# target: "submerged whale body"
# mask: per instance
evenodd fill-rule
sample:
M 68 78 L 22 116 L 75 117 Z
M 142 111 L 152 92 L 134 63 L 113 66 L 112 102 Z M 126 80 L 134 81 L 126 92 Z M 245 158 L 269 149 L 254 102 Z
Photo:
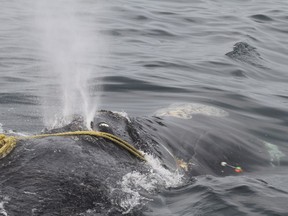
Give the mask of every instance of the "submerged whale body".
M 105 139 L 88 136 L 50 137 L 45 138 L 19 141 L 13 152 L 0 161 L 0 199 L 5 200 L 4 207 L 6 212 L 10 215 L 120 215 L 124 213 L 131 215 L 141 215 L 141 201 L 148 202 L 152 194 L 160 191 L 174 185 L 166 182 L 179 178 L 177 184 L 185 182 L 197 175 L 213 175 L 217 176 L 236 175 L 233 170 L 221 166 L 222 161 L 237 166 L 241 166 L 245 172 L 252 172 L 262 167 L 270 166 L 271 161 L 267 152 L 263 150 L 263 143 L 256 139 L 225 124 L 225 115 L 221 116 L 202 115 L 198 113 L 190 119 L 178 118 L 174 116 L 165 115 L 165 110 L 161 110 L 161 116 L 128 118 L 120 114 L 108 111 L 99 111 L 93 122 L 93 129 L 113 134 L 125 140 L 147 154 L 147 163 L 140 160 L 126 151 Z M 50 133 L 69 131 L 84 130 L 82 119 L 77 119 L 64 127 L 46 132 Z M 152 170 L 149 161 L 156 158 L 162 170 L 157 173 L 157 168 Z M 170 106 L 169 113 L 175 113 Z M 170 176 L 165 176 L 168 171 Z M 186 112 L 182 108 L 181 113 Z

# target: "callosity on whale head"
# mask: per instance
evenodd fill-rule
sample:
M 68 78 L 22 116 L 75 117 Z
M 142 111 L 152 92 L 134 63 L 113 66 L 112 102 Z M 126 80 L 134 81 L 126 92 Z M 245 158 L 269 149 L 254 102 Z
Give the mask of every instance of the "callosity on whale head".
M 197 103 L 176 103 L 174 104 L 173 104 L 168 107 L 157 110 L 154 114 L 156 116 L 168 116 L 180 118 L 185 119 L 191 119 L 193 115 L 198 114 L 209 116 L 220 117 L 225 117 L 229 115 L 225 110 L 213 106 Z

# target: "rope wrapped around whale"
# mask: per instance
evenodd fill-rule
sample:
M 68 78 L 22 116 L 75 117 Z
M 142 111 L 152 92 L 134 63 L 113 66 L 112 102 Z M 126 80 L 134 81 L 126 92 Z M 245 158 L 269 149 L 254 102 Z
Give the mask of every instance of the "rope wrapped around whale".
M 55 133 L 51 134 L 43 134 L 24 137 L 7 136 L 4 134 L 0 134 L 0 159 L 1 159 L 7 156 L 16 146 L 18 140 L 35 139 L 48 137 L 55 136 L 70 136 L 83 135 L 87 135 L 96 137 L 100 137 L 111 141 L 115 144 L 118 145 L 126 150 L 131 153 L 131 154 L 144 161 L 146 161 L 143 154 L 133 146 L 132 145 L 116 136 L 109 133 L 96 131 L 74 131 L 72 132 Z

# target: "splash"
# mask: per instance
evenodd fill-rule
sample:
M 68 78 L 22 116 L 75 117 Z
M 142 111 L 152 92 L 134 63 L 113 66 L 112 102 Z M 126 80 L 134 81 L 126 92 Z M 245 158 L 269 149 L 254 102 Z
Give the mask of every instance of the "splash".
M 48 127 L 55 122 L 55 117 L 66 123 L 70 121 L 74 114 L 80 114 L 85 118 L 88 128 L 91 121 L 97 108 L 97 99 L 93 98 L 91 80 L 96 82 L 98 73 L 96 67 L 99 63 L 100 59 L 99 54 L 104 50 L 103 42 L 97 34 L 97 22 L 91 22 L 91 18 L 97 13 L 97 8 L 88 8 L 83 2 L 75 0 L 39 0 L 35 2 L 35 19 L 36 35 L 35 39 L 39 44 L 39 54 L 43 60 L 43 65 L 40 69 L 42 73 L 41 75 L 46 81 L 50 80 L 49 86 L 44 86 L 43 100 L 44 122 Z
M 277 146 L 274 144 L 267 142 L 263 140 L 262 141 L 264 144 L 268 153 L 269 153 L 270 157 L 270 164 L 273 166 L 280 166 L 281 158 L 286 156 L 285 155 L 285 154 L 279 150 L 278 146 Z
M 8 216 L 8 214 L 5 209 L 4 206 L 4 205 L 10 201 L 9 197 L 5 196 L 3 198 L 1 194 L 0 197 L 0 215 L 7 216 Z
M 123 193 L 120 198 L 118 202 L 119 207 L 122 209 L 122 214 L 126 214 L 136 207 L 140 207 L 144 205 L 148 201 L 152 200 L 142 195 L 145 193 L 152 194 L 157 192 L 158 190 L 166 188 L 176 187 L 182 184 L 184 180 L 184 175 L 177 170 L 173 171 L 169 170 L 165 168 L 161 165 L 161 161 L 157 158 L 156 158 L 148 154 L 144 156 L 147 160 L 149 165 L 149 172 L 145 173 L 141 173 L 137 171 L 130 172 L 123 176 L 122 180 L 119 184 L 121 189 Z

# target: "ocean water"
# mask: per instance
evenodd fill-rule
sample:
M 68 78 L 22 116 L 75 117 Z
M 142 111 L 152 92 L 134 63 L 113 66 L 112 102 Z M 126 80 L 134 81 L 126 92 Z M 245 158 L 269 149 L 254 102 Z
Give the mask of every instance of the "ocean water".
M 89 123 L 96 109 L 102 109 L 125 112 L 130 116 L 151 116 L 158 110 L 176 103 L 184 104 L 193 103 L 216 107 L 229 113 L 229 122 L 240 130 L 244 131 L 264 141 L 271 154 L 272 166 L 260 172 L 224 177 L 198 176 L 188 184 L 169 188 L 158 194 L 143 208 L 143 213 L 149 215 L 288 215 L 288 177 L 287 173 L 288 137 L 287 133 L 288 125 L 288 74 L 287 70 L 288 54 L 288 2 L 284 0 L 269 1 L 265 0 L 198 0 L 192 1 L 184 0 L 172 1 L 134 0 L 102 1 L 82 0 L 39 1 L 27 0 L 0 0 L 0 131 L 12 130 L 22 133 L 38 133 L 44 128 L 68 121 L 72 114 L 79 113 L 85 116 Z M 0 214 L 4 214 L 5 202 L 0 200 Z

